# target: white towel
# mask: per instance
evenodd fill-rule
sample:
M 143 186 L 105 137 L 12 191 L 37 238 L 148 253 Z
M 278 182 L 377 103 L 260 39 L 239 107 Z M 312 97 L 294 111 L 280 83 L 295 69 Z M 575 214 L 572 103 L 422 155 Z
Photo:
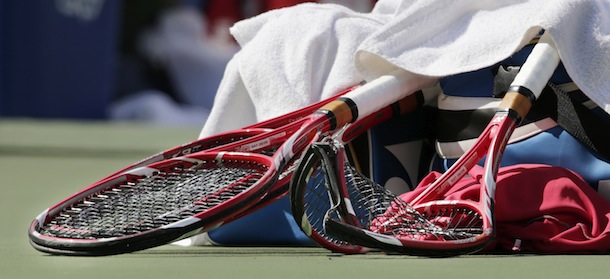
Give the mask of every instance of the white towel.
M 210 116 L 200 135 L 201 137 L 236 128 L 288 112 L 334 94 L 343 88 L 354 84 L 363 78 L 371 80 L 395 67 L 400 67 L 412 72 L 434 76 L 445 76 L 475 70 L 492 65 L 508 57 L 535 36 L 540 26 L 547 29 L 557 44 L 563 62 L 571 78 L 590 98 L 610 113 L 610 68 L 607 64 L 610 59 L 610 1 L 604 0 L 379 0 L 371 13 L 357 13 L 340 6 L 328 4 L 305 4 L 269 12 L 236 24 L 230 31 L 243 48 L 228 65 Z
M 382 13 L 358 13 L 340 5 L 307 3 L 288 8 L 271 11 L 237 23 L 231 28 L 231 32 L 242 48 L 229 63 L 218 91 L 212 111 L 200 135 L 202 137 L 237 128 L 289 112 L 332 95 L 344 88 L 357 84 L 363 79 L 354 66 L 354 53 L 359 44 L 386 21 Z
M 387 67 L 397 66 L 419 74 L 435 76 L 445 76 L 480 69 L 494 64 L 508 57 L 535 36 L 540 26 L 545 28 L 552 36 L 559 50 L 560 56 L 570 76 L 583 92 L 609 113 L 610 111 L 610 4 L 608 0 L 407 0 L 393 1 L 396 16 L 363 42 L 356 54 L 357 69 L 368 79 L 372 79 L 384 72 Z

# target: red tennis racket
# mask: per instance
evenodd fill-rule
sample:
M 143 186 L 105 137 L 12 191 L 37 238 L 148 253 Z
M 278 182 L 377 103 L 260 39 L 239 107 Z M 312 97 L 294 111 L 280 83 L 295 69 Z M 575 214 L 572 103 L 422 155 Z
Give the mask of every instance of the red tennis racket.
M 216 151 L 246 151 L 254 153 L 271 154 L 289 137 L 297 131 L 304 122 L 306 118 L 321 107 L 359 86 L 358 85 L 339 92 L 337 95 L 282 116 L 231 131 L 211 136 L 178 146 L 153 155 L 126 167 L 100 180 L 86 188 L 51 207 L 34 220 L 30 229 L 31 244 L 38 250 L 56 254 L 93 255 L 102 255 L 129 252 L 129 250 L 122 251 L 113 247 L 106 247 L 104 240 L 124 234 L 126 238 L 138 235 L 137 230 L 145 230 L 141 228 L 123 232 L 101 233 L 87 232 L 92 230 L 101 231 L 104 227 L 121 226 L 126 227 L 135 225 L 131 219 L 120 222 L 106 217 L 96 224 L 91 223 L 94 217 L 81 214 L 78 221 L 73 218 L 66 220 L 60 225 L 50 224 L 65 215 L 76 215 L 72 211 L 91 203 L 91 198 L 97 201 L 94 205 L 87 206 L 88 210 L 98 215 L 99 207 L 103 206 L 108 207 L 107 211 L 112 213 L 114 219 L 127 214 L 125 210 L 129 209 L 137 212 L 150 210 L 134 204 L 131 208 L 118 207 L 113 199 L 106 194 L 127 187 L 120 184 L 130 180 L 139 181 L 147 175 L 147 165 L 160 164 L 170 159 L 197 153 Z M 291 172 L 287 171 L 277 182 L 285 184 L 289 181 Z M 279 197 L 270 196 L 261 201 L 267 204 Z M 47 235 L 39 233 L 45 228 L 43 222 L 48 222 Z M 150 198 L 148 202 L 154 204 L 167 202 Z M 176 164 L 169 164 L 165 169 L 172 168 Z M 148 190 L 139 190 L 144 194 Z M 178 206 L 167 203 L 167 206 Z M 275 196 L 281 194 L 274 191 Z M 202 195 L 211 193 L 200 192 Z M 180 193 L 174 193 L 178 198 Z M 143 220 L 143 224 L 150 221 Z M 140 195 L 138 192 L 131 195 Z M 145 248 L 134 248 L 137 250 Z M 159 181 L 155 183 L 164 183 Z
M 327 192 L 331 187 L 327 183 L 340 179 L 341 175 L 331 178 L 327 177 L 335 175 L 335 171 L 327 169 L 343 163 L 330 164 L 330 160 L 346 160 L 353 163 L 358 161 L 354 157 L 349 155 L 354 148 L 350 146 L 350 142 L 371 128 L 390 119 L 413 111 L 436 97 L 438 92 L 433 90 L 425 90 L 412 95 L 394 104 L 392 109 L 388 108 L 368 117 L 362 120 L 373 119 L 364 123 L 358 121 L 345 127 L 336 133 L 327 137 L 313 144 L 301 158 L 290 183 L 290 198 L 292 215 L 302 231 L 320 246 L 335 252 L 348 254 L 365 253 L 369 251 L 367 248 L 338 239 L 327 234 L 324 230 L 324 221 L 325 215 L 333 205 L 340 205 L 337 201 L 331 200 Z M 345 154 L 345 158 L 328 155 L 335 152 L 333 145 L 338 145 L 347 149 L 349 154 Z M 319 167 L 325 162 L 326 168 Z M 343 216 L 340 218 L 349 218 L 349 216 Z
M 338 200 L 344 203 L 349 212 L 357 212 L 362 209 L 353 204 L 362 205 L 365 212 L 369 214 L 366 219 L 360 219 L 360 224 L 351 224 L 329 215 L 325 223 L 326 232 L 331 235 L 357 245 L 376 248 L 393 253 L 399 253 L 437 257 L 452 256 L 476 252 L 485 247 L 495 236 L 494 219 L 494 198 L 496 183 L 496 177 L 503 151 L 514 129 L 527 114 L 535 100 L 540 94 L 559 63 L 559 56 L 550 35 L 544 34 L 536 45 L 506 94 L 492 119 L 473 147 L 467 152 L 446 172 L 419 195 L 410 201 L 403 201 L 369 180 L 365 183 L 347 182 L 344 186 L 353 188 L 359 194 L 345 196 Z M 443 200 L 443 195 L 462 178 L 483 158 L 485 158 L 483 183 L 478 200 Z M 382 201 L 372 206 L 363 204 L 371 200 Z M 377 209 L 385 206 L 386 210 L 381 214 L 377 214 Z M 359 200 L 360 196 L 366 196 L 364 203 Z M 354 174 L 346 174 L 347 178 Z
M 48 253 L 74 255 L 108 255 L 136 251 L 161 245 L 215 228 L 255 205 L 281 178 L 282 173 L 307 146 L 320 135 L 371 114 L 422 87 L 432 80 L 400 71 L 396 71 L 364 85 L 327 104 L 309 116 L 285 126 L 280 130 L 255 136 L 214 149 L 169 159 L 133 168 L 91 186 L 43 212 L 35 219 L 30 227 L 30 241 L 35 248 Z M 271 155 L 260 154 L 260 150 L 283 143 Z M 280 134 L 293 135 L 286 139 Z

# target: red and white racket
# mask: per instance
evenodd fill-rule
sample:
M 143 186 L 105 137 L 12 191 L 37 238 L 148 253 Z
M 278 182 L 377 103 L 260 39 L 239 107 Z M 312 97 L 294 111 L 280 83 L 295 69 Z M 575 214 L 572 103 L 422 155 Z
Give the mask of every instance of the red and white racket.
M 325 215 L 333 205 L 338 205 L 338 202 L 331 200 L 327 192 L 331 187 L 325 184 L 341 179 L 341 175 L 331 178 L 326 177 L 335 175 L 335 171 L 328 169 L 337 166 L 342 166 L 343 161 L 330 163 L 333 160 L 348 160 L 352 163 L 357 163 L 357 159 L 347 154 L 343 157 L 330 156 L 334 151 L 333 146 L 339 145 L 353 152 L 350 142 L 373 127 L 390 119 L 413 111 L 437 96 L 438 92 L 431 90 L 424 90 L 416 93 L 394 104 L 393 109 L 388 108 L 347 126 L 336 133 L 314 143 L 301 158 L 290 183 L 290 198 L 292 215 L 303 232 L 319 245 L 332 251 L 346 254 L 365 253 L 370 249 L 338 239 L 327 234 L 324 230 L 324 221 Z M 371 117 L 371 121 L 363 122 Z M 326 164 L 326 167 L 321 167 L 321 164 Z
M 327 104 L 309 116 L 285 126 L 272 132 L 258 135 L 214 149 L 177 157 L 130 169 L 93 185 L 41 213 L 32 223 L 29 230 L 30 242 L 37 249 L 47 253 L 74 255 L 108 255 L 135 251 L 162 245 L 217 227 L 258 203 L 281 177 L 282 173 L 307 146 L 320 135 L 371 114 L 421 88 L 433 80 L 399 70 L 364 85 Z M 261 147 L 275 146 L 283 142 L 274 152 L 272 156 L 260 154 Z M 281 134 L 293 134 L 286 139 Z
M 213 151 L 235 151 L 248 149 L 249 152 L 271 154 L 289 137 L 297 131 L 304 122 L 307 117 L 326 104 L 361 85 L 357 85 L 344 90 L 329 98 L 284 115 L 241 128 L 200 139 L 166 150 L 143 159 L 99 180 L 86 188 L 51 207 L 41 214 L 46 216 L 49 222 L 71 209 L 74 205 L 85 204 L 85 198 L 96 196 L 99 201 L 105 199 L 104 191 L 124 187 L 114 185 L 130 178 L 136 181 L 144 175 L 138 174 L 138 169 L 174 158 L 191 154 Z M 56 233 L 55 239 L 40 235 L 35 231 L 44 228 L 35 226 L 30 228 L 30 234 L 35 248 L 51 253 L 62 254 L 92 254 L 123 253 L 119 251 L 114 252 L 96 251 L 89 252 L 71 251 L 77 248 L 69 248 L 65 250 L 58 245 L 67 241 L 77 243 L 69 246 L 77 246 L 79 242 L 87 242 L 84 247 L 100 245 L 102 238 L 109 238 L 108 235 L 88 236 L 89 240 L 84 240 L 82 236 L 72 236 L 66 231 Z M 291 173 L 287 172 L 280 182 L 287 184 Z M 80 226 L 94 227 L 85 218 Z M 54 247 L 46 247 L 48 241 L 55 241 L 59 244 Z M 268 197 L 265 202 L 266 205 L 278 197 Z M 125 223 L 117 223 L 119 227 L 132 225 Z M 40 226 L 39 217 L 32 223 Z M 74 225 L 64 225 L 66 230 L 75 229 L 69 227 Z M 115 216 L 120 216 L 123 212 L 114 212 Z M 96 211 L 95 207 L 91 206 L 90 211 Z M 102 223 L 94 226 L 102 227 Z M 108 197 L 108 202 L 113 199 Z M 107 226 L 113 224 L 103 224 Z
M 359 184 L 347 182 L 346 186 L 354 189 L 359 195 L 368 197 L 364 200 L 373 200 L 386 209 L 382 214 L 376 212 L 379 206 L 364 205 L 362 209 L 356 206 L 365 203 L 359 201 L 357 195 L 343 196 L 348 200 L 342 200 L 351 212 L 358 214 L 359 210 L 363 210 L 369 214 L 368 219 L 361 219 L 360 224 L 351 224 L 340 219 L 329 217 L 326 221 L 326 233 L 361 246 L 376 248 L 393 253 L 399 253 L 437 257 L 442 256 L 452 256 L 476 252 L 485 247 L 495 236 L 494 211 L 494 198 L 497 173 L 504 149 L 514 129 L 526 115 L 534 102 L 541 93 L 560 61 L 558 53 L 550 35 L 544 34 L 534 48 L 504 97 L 492 119 L 473 147 L 466 152 L 457 162 L 418 196 L 409 201 L 402 200 L 372 182 Z M 468 173 L 484 156 L 484 176 L 478 200 L 443 200 L 443 195 Z

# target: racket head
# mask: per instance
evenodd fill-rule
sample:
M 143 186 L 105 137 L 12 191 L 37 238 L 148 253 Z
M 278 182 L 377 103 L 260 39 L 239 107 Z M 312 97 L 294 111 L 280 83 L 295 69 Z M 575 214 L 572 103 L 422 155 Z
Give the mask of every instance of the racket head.
M 284 143 L 306 123 L 318 125 L 324 118 L 311 116 L 292 119 L 282 126 L 275 129 L 261 128 L 250 128 L 242 131 L 230 132 L 213 136 L 214 142 L 218 139 L 230 139 L 221 144 L 208 145 L 209 148 L 191 154 L 193 144 L 200 145 L 202 141 L 176 147 L 126 168 L 121 172 L 103 179 L 46 210 L 33 221 L 30 230 L 30 239 L 33 246 L 40 251 L 66 255 L 99 255 L 118 254 L 140 250 L 157 246 L 212 229 L 245 215 L 287 194 L 287 185 L 292 173 L 292 157 L 286 158 L 282 161 L 272 158 Z M 211 168 L 226 170 L 229 166 L 241 170 L 251 169 L 255 166 L 266 166 L 257 173 L 258 178 L 245 184 L 254 186 L 241 189 L 239 193 L 235 193 L 228 199 L 221 199 L 213 206 L 199 212 L 182 213 L 181 220 L 175 220 L 171 223 L 154 222 L 162 227 L 150 226 L 145 230 L 127 233 L 118 236 L 96 233 L 83 236 L 79 234 L 61 234 L 69 231 L 80 231 L 69 224 L 65 224 L 55 232 L 45 226 L 79 201 L 84 204 L 84 199 L 89 194 L 100 192 L 106 189 L 122 189 L 126 180 L 132 183 L 148 180 L 142 184 L 152 183 L 153 177 L 159 180 L 170 180 L 164 175 L 158 175 L 171 168 L 200 170 Z M 209 197 L 210 193 L 191 193 L 191 197 Z M 107 213 L 127 215 L 126 211 L 115 212 L 111 209 L 106 209 Z M 313 140 L 317 134 L 313 133 L 310 137 L 306 137 L 302 144 L 308 145 L 307 140 Z M 217 181 L 203 181 L 202 185 L 216 185 Z M 145 210 L 143 206 L 139 208 L 136 202 L 131 211 Z M 202 186 L 202 190 L 210 190 L 214 187 Z M 139 222 L 148 222 L 146 215 Z M 162 194 L 171 193 L 166 188 Z M 190 153 L 184 156 L 174 157 L 186 153 Z M 167 214 L 160 211 L 157 215 Z M 265 203 L 260 202 L 266 196 Z
M 358 223 L 358 217 L 348 213 L 342 202 L 338 198 L 341 194 L 331 195 L 329 183 L 335 183 L 344 184 L 343 165 L 344 160 L 351 160 L 345 156 L 345 147 L 350 148 L 350 142 L 366 132 L 371 128 L 394 117 L 411 112 L 436 96 L 438 92 L 430 90 L 426 92 L 418 91 L 388 106 L 359 119 L 353 123 L 347 125 L 335 132 L 324 136 L 324 140 L 312 144 L 301 160 L 290 183 L 290 197 L 293 216 L 303 232 L 319 245 L 335 252 L 350 254 L 369 252 L 371 249 L 359 245 L 355 245 L 327 234 L 324 229 L 324 217 L 335 205 L 343 208 L 332 213 L 335 218 L 349 219 L 354 223 Z M 325 156 L 332 153 L 341 153 L 341 156 Z M 357 161 L 352 154 L 352 161 Z M 342 188 L 335 187 L 339 192 Z
M 324 220 L 327 213 L 336 202 L 332 200 L 333 196 L 329 195 L 329 187 L 324 167 L 322 167 L 323 161 L 318 152 L 321 152 L 315 147 L 311 147 L 304 153 L 291 181 L 290 187 L 290 201 L 292 214 L 302 231 L 312 240 L 320 246 L 334 252 L 346 254 L 367 253 L 370 249 L 354 244 L 332 236 L 326 233 L 324 226 Z
M 433 201 L 413 207 L 386 189 L 367 178 L 350 166 L 346 166 L 345 171 L 347 179 L 344 192 L 349 194 L 340 198 L 349 207 L 346 213 L 327 214 L 324 221 L 326 233 L 337 238 L 353 244 L 380 250 L 392 254 L 404 254 L 417 256 L 438 257 L 446 257 L 472 253 L 481 250 L 490 240 L 489 234 L 493 230 L 486 230 L 481 217 L 480 206 L 468 201 Z M 357 217 L 357 222 L 348 222 L 341 218 L 332 218 L 336 215 L 353 214 Z M 335 207 L 339 210 L 345 210 L 340 207 Z
M 272 179 L 276 176 L 272 166 L 273 162 L 270 157 L 258 154 L 231 152 L 208 152 L 190 155 L 160 162 L 120 174 L 86 189 L 41 213 L 32 223 L 29 229 L 29 239 L 34 248 L 47 253 L 67 255 L 110 255 L 136 251 L 166 244 L 222 225 L 225 220 L 229 219 L 259 201 Z
M 365 200 L 392 200 L 391 205 L 381 214 L 358 226 L 333 219 L 327 220 L 328 233 L 353 243 L 379 249 L 387 252 L 432 257 L 448 257 L 474 253 L 484 249 L 495 238 L 494 199 L 497 173 L 504 148 L 518 122 L 518 117 L 507 111 L 499 111 L 492 119 L 475 144 L 448 170 L 418 195 L 408 201 L 404 201 L 373 182 L 362 184 L 350 183 L 346 185 L 358 185 L 360 193 L 376 193 L 372 196 L 365 197 Z M 478 199 L 474 200 L 447 200 L 443 197 L 485 156 L 485 161 Z M 352 199 L 350 204 L 357 208 L 360 202 Z M 352 170 L 350 176 L 357 177 L 361 175 Z
M 297 170 L 293 179 L 308 179 L 307 183 L 291 183 L 291 203 L 293 215 L 303 231 L 313 240 L 321 246 L 335 252 L 349 254 L 364 253 L 374 250 L 380 250 L 385 252 L 434 257 L 447 257 L 477 251 L 481 248 L 472 244 L 460 246 L 455 245 L 446 250 L 448 241 L 454 241 L 460 245 L 468 237 L 472 237 L 472 231 L 477 229 L 478 222 L 471 222 L 466 233 L 463 229 L 466 225 L 465 219 L 447 219 L 454 216 L 444 216 L 435 211 L 436 207 L 432 205 L 415 209 L 386 189 L 367 178 L 350 165 L 345 165 L 344 172 L 338 170 L 335 178 L 329 172 L 334 171 L 335 162 L 342 164 L 343 160 L 334 160 L 332 156 L 342 156 L 341 148 L 336 154 L 321 145 L 315 144 L 306 153 L 299 167 L 308 168 L 308 172 Z M 331 179 L 337 179 L 338 183 L 334 183 Z
M 329 159 L 324 157 L 341 156 L 341 145 L 336 146 L 334 154 L 327 149 L 323 152 L 315 153 L 318 161 L 327 162 L 317 167 L 325 169 L 318 172 L 336 172 L 336 175 L 325 175 L 324 186 L 315 186 L 326 191 L 330 197 L 327 202 L 324 226 L 315 225 L 313 231 L 320 235 L 325 234 L 321 244 L 330 239 L 335 243 L 348 243 L 356 246 L 382 250 L 386 252 L 431 257 L 447 257 L 478 252 L 493 240 L 493 194 L 489 188 L 495 189 L 495 176 L 500 156 L 508 138 L 496 136 L 510 133 L 515 125 L 514 119 L 498 116 L 484 132 L 473 156 L 464 159 L 461 166 L 455 168 L 434 183 L 425 192 L 426 196 L 412 206 L 389 191 L 363 175 L 346 161 Z M 444 200 L 443 194 L 465 175 L 464 167 L 471 168 L 486 155 L 488 149 L 487 157 L 490 159 L 488 175 L 492 180 L 486 178 L 480 188 L 480 195 L 478 201 Z M 333 162 L 345 162 L 344 167 L 332 167 Z M 310 220 L 315 218 L 311 214 L 294 216 L 307 216 Z M 488 187 L 487 183 L 493 183 L 493 187 Z M 303 209 L 294 213 L 300 215 Z M 308 225 L 305 219 L 301 224 Z M 296 208 L 299 203 L 292 203 Z M 324 227 L 321 233 L 319 227 Z

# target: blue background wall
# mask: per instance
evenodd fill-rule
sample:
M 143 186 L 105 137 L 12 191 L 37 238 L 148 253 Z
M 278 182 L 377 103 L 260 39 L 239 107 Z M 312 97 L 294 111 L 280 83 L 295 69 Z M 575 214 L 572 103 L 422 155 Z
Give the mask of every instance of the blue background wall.
M 106 118 L 106 107 L 110 101 L 115 88 L 115 68 L 117 64 L 117 49 L 120 19 L 120 0 L 1 0 L 0 5 L 0 116 L 99 119 Z

